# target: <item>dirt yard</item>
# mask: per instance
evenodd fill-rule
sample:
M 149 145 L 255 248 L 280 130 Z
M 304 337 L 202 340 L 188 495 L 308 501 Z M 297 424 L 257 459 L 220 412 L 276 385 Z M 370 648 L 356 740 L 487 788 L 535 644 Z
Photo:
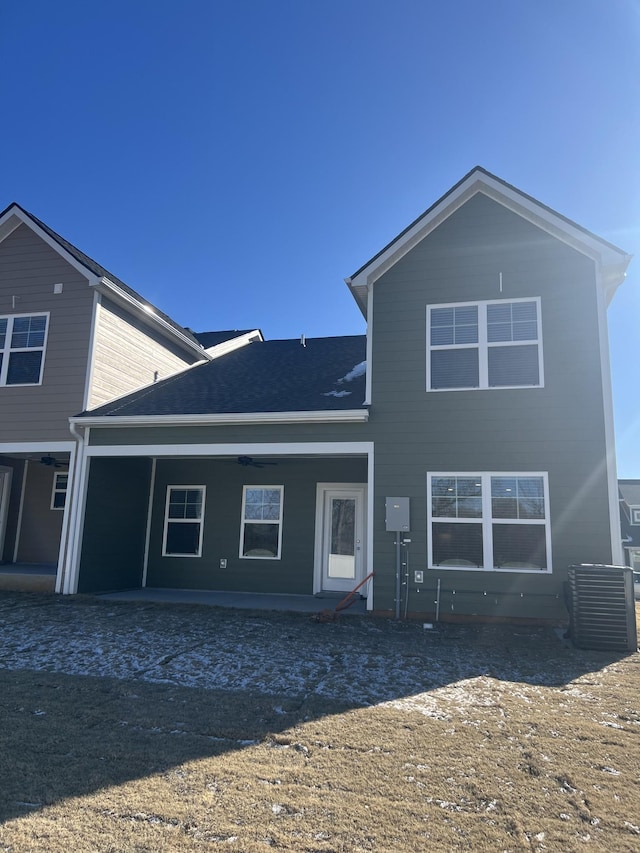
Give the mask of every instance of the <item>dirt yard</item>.
M 0 851 L 57 853 L 230 850 L 247 851 L 521 851 L 640 851 L 640 656 L 576 650 L 553 629 L 447 625 L 425 630 L 422 625 L 351 616 L 323 625 L 304 615 L 185 606 L 143 605 L 0 592 L 0 714 Z

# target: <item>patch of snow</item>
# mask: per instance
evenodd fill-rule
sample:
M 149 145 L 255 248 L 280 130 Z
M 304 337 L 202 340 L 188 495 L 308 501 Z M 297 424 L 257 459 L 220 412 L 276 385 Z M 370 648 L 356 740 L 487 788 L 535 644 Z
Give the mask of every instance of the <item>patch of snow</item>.
M 338 380 L 338 384 L 341 384 L 345 382 L 350 382 L 366 373 L 366 360 L 354 366 L 345 376 Z
M 340 391 L 332 390 L 333 391 L 323 393 L 323 396 L 332 396 L 340 398 L 350 395 L 352 392 L 344 390 Z

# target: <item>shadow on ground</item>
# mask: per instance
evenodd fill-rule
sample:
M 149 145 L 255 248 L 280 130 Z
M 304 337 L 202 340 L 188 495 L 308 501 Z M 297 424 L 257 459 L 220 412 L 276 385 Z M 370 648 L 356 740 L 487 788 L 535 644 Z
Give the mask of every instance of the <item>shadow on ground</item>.
M 59 801 L 162 772 L 191 760 L 221 755 L 276 737 L 299 724 L 354 709 L 437 692 L 477 678 L 560 688 L 625 656 L 576 650 L 551 629 L 498 626 L 441 625 L 430 631 L 415 623 L 399 623 L 371 618 L 352 618 L 333 623 L 314 623 L 308 616 L 275 612 L 239 611 L 193 606 L 140 605 L 31 595 L 0 594 L 3 640 L 0 649 L 0 820 L 5 821 Z

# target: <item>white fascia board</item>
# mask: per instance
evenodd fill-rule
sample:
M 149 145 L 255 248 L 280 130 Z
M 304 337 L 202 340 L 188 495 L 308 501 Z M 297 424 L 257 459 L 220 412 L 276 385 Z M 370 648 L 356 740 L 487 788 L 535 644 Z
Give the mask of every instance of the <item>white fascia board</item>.
M 182 345 L 198 356 L 203 361 L 209 361 L 214 360 L 203 347 L 190 339 L 156 313 L 152 307 L 141 302 L 128 293 L 124 291 L 107 277 L 95 278 L 89 283 L 100 291 L 119 302 L 129 309 L 133 309 L 143 320 L 147 320 L 151 325 L 155 324 L 159 326 L 164 334 L 177 340 Z
M 205 351 L 213 360 L 235 350 L 243 347 L 250 343 L 264 340 L 260 330 L 256 329 L 239 336 L 230 339 L 214 346 L 205 349 Z
M 58 452 L 68 452 L 73 451 L 76 445 L 76 441 L 49 441 L 44 439 L 39 441 L 23 442 L 16 442 L 0 443 L 0 455 L 4 455 L 14 453 L 34 453 L 43 451 Z
M 481 192 L 502 205 L 576 250 L 594 260 L 604 272 L 604 284 L 615 290 L 624 278 L 625 271 L 631 259 L 630 255 L 588 232 L 526 195 L 482 171 L 476 170 L 395 240 L 379 255 L 362 268 L 356 275 L 345 280 L 364 313 L 367 301 L 366 286 L 372 284 L 438 226 L 477 193 Z
M 172 415 L 122 416 L 71 417 L 69 423 L 82 427 L 104 427 L 189 426 L 263 424 L 280 423 L 285 424 L 308 423 L 336 423 L 367 422 L 369 413 L 367 409 L 359 410 L 248 413 L 196 414 Z
M 222 443 L 164 445 L 85 445 L 86 457 L 229 457 L 246 455 L 251 456 L 333 456 L 337 457 L 372 456 L 374 446 L 373 442 L 344 442 L 241 443 L 234 444 Z
M 0 243 L 6 238 L 23 223 L 23 219 L 17 214 L 21 212 L 12 206 L 0 219 Z

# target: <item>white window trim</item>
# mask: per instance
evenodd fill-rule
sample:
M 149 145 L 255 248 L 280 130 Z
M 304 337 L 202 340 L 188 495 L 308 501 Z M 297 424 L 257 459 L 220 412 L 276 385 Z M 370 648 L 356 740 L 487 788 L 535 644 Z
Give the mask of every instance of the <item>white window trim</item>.
M 281 559 L 283 523 L 284 493 L 284 485 L 247 484 L 243 486 L 239 551 L 239 558 L 246 560 L 265 560 L 272 561 Z M 246 555 L 243 553 L 244 549 L 245 527 L 246 523 L 257 524 L 278 524 L 278 546 L 277 555 L 273 557 L 265 556 L 256 556 Z M 278 519 L 258 520 L 245 518 L 246 499 L 247 489 L 274 490 L 280 491 L 280 513 Z
M 640 506 L 633 505 L 629 507 L 630 513 L 630 524 L 633 526 L 640 526 Z
M 162 553 L 162 557 L 179 558 L 200 558 L 202 555 L 202 549 L 204 526 L 205 509 L 206 491 L 206 486 L 202 485 L 185 485 L 171 484 L 167 486 L 165 503 L 164 524 L 163 530 Z M 168 553 L 166 549 L 169 523 L 198 523 L 200 527 L 199 529 L 198 548 L 197 553 L 190 554 Z M 200 518 L 190 518 L 186 519 L 174 518 L 169 518 L 170 495 L 173 490 L 196 490 L 200 491 L 202 495 L 201 502 L 201 511 Z
M 486 390 L 495 391 L 515 389 L 531 389 L 544 387 L 541 297 L 523 297 L 518 298 L 447 303 L 428 305 L 426 322 L 427 346 L 426 391 L 431 392 L 472 391 Z M 521 302 L 532 302 L 536 303 L 538 337 L 535 342 L 538 347 L 539 384 L 532 385 L 490 386 L 488 374 L 488 350 L 492 347 L 530 345 L 535 341 L 518 341 L 488 342 L 487 329 L 487 306 L 499 304 L 513 304 Z M 471 386 L 451 388 L 431 388 L 431 350 L 450 350 L 452 349 L 477 349 L 479 356 L 479 386 Z M 431 311 L 444 308 L 462 308 L 465 307 L 478 307 L 478 343 L 462 344 L 431 345 Z
M 432 570 L 445 571 L 494 572 L 504 573 L 508 572 L 541 575 L 552 574 L 551 533 L 548 478 L 547 472 L 503 472 L 499 471 L 483 472 L 450 472 L 428 472 L 427 477 L 427 534 L 428 548 L 427 552 L 428 568 Z M 494 523 L 512 523 L 520 525 L 544 525 L 547 560 L 547 569 L 535 569 L 506 567 L 502 568 L 493 566 L 493 551 L 492 528 Z M 433 552 L 432 525 L 433 521 L 482 524 L 483 544 L 483 552 L 486 566 L 482 567 L 468 567 L 433 565 Z M 510 478 L 542 478 L 545 513 L 544 520 L 534 519 L 493 519 L 491 504 L 491 477 Z M 460 518 L 452 519 L 432 517 L 432 478 L 478 478 L 482 483 L 482 518 Z
M 0 320 L 7 319 L 7 325 L 5 345 L 0 351 L 3 356 L 0 371 L 0 387 L 16 388 L 21 387 L 35 387 L 41 385 L 43 376 L 50 321 L 50 312 L 28 312 L 19 314 L 0 315 Z M 7 385 L 6 381 L 11 352 L 32 352 L 40 351 L 42 352 L 38 382 L 13 384 Z M 11 340 L 14 320 L 24 317 L 46 317 L 46 321 L 42 347 L 11 348 Z
M 66 505 L 68 488 L 68 472 L 64 471 L 60 472 L 55 471 L 54 474 L 51 497 L 50 509 L 57 511 L 64 511 Z M 65 494 L 65 499 L 62 506 L 55 506 L 55 498 L 56 494 Z M 64 488 L 58 487 L 58 478 L 62 476 L 67 477 L 67 484 Z

